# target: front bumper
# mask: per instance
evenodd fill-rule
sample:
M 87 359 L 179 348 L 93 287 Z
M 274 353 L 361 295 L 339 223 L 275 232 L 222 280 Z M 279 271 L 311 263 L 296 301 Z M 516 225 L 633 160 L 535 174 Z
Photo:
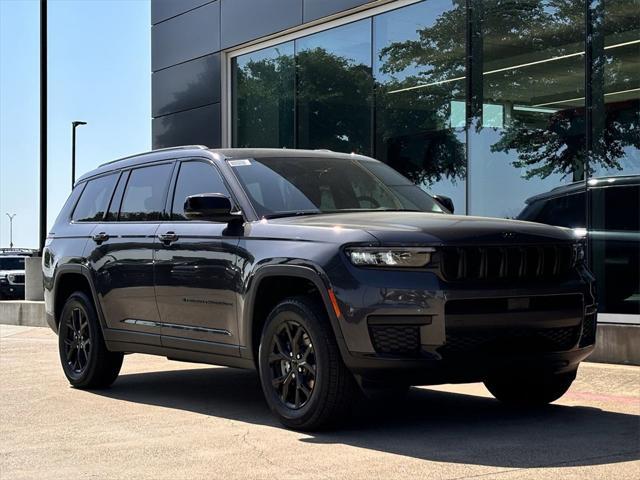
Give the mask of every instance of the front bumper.
M 515 285 L 483 282 L 476 284 L 449 284 L 430 272 L 403 272 L 351 269 L 351 274 L 359 277 L 350 281 L 350 289 L 342 289 L 339 281 L 333 286 L 343 315 L 339 322 L 343 359 L 352 372 L 364 378 L 415 384 L 431 384 L 480 381 L 500 370 L 525 369 L 547 370 L 557 373 L 573 369 L 592 352 L 595 339 L 596 312 L 593 279 L 588 270 L 580 271 L 560 282 L 519 284 Z M 412 342 L 417 343 L 415 348 L 402 349 Z M 376 336 L 381 330 L 383 334 L 382 340 Z
M 24 284 L 13 284 L 6 282 L 2 282 L 0 285 L 0 297 L 7 299 L 24 299 L 25 289 Z

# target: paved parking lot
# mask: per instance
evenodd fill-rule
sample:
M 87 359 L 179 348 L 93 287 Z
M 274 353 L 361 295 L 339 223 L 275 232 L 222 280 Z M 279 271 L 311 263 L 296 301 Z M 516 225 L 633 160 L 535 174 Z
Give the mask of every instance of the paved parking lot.
M 640 368 L 584 363 L 571 390 L 563 399 L 546 409 L 530 414 L 506 410 L 492 399 L 481 384 L 413 389 L 405 403 L 369 408 L 357 415 L 344 430 L 317 434 L 302 434 L 282 429 L 271 416 L 263 400 L 256 375 L 252 372 L 181 363 L 144 355 L 127 356 L 121 375 L 112 388 L 98 393 L 70 389 L 58 365 L 55 335 L 43 328 L 0 326 L 0 479 L 118 478 L 181 479 L 213 478 L 228 479 L 305 479 L 324 478 L 375 479 L 408 478 L 452 479 L 473 478 L 524 479 L 559 478 L 636 479 L 640 477 Z

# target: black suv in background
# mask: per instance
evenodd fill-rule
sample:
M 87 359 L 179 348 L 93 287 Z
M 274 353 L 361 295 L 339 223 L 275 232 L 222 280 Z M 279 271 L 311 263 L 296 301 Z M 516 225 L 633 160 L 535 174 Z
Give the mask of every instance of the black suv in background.
M 571 228 L 586 237 L 590 243 L 591 259 L 595 275 L 598 280 L 598 305 L 601 312 L 640 314 L 640 175 L 593 177 L 586 182 L 577 182 L 561 186 L 527 199 L 525 207 L 516 219 Z M 587 222 L 587 195 L 592 218 Z M 588 222 L 591 227 L 587 230 Z
M 497 398 L 510 404 L 535 405 L 554 401 L 566 392 L 575 377 L 578 365 L 593 349 L 597 319 L 592 276 L 585 265 L 583 247 L 571 230 L 527 222 L 451 215 L 444 206 L 385 164 L 363 156 L 320 151 L 183 147 L 142 154 L 105 164 L 79 179 L 48 237 L 43 260 L 47 321 L 58 334 L 61 363 L 69 382 L 79 388 L 107 387 L 117 378 L 125 352 L 138 352 L 165 356 L 171 359 L 257 369 L 268 405 L 286 426 L 302 429 L 318 428 L 343 417 L 360 393 L 377 396 L 406 391 L 410 385 L 483 381 Z

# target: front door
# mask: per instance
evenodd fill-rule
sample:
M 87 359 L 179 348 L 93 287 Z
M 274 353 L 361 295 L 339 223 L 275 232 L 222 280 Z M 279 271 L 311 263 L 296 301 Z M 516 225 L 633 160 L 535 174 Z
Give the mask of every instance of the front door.
M 171 220 L 161 224 L 158 233 L 155 256 L 156 297 L 162 325 L 162 345 L 174 348 L 184 348 L 226 355 L 238 355 L 238 324 L 236 318 L 236 291 L 240 284 L 238 271 L 236 266 L 238 237 L 226 234 L 227 224 L 202 221 L 190 221 L 185 217 L 183 206 L 187 196 L 203 193 L 221 193 L 229 196 L 229 192 L 216 167 L 207 161 L 190 160 L 181 162 L 171 201 Z

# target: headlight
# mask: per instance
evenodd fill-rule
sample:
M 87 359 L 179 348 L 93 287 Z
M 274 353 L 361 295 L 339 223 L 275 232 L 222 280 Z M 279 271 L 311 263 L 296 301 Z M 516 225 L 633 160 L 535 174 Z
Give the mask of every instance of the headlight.
M 586 258 L 585 245 L 581 242 L 573 244 L 573 264 L 578 265 L 584 263 Z
M 381 247 L 357 247 L 347 249 L 346 252 L 351 262 L 357 266 L 399 267 L 416 268 L 426 266 L 431 260 L 431 256 L 435 249 L 430 247 L 426 247 L 404 248 L 400 247 L 396 248 L 392 247 L 387 248 Z

